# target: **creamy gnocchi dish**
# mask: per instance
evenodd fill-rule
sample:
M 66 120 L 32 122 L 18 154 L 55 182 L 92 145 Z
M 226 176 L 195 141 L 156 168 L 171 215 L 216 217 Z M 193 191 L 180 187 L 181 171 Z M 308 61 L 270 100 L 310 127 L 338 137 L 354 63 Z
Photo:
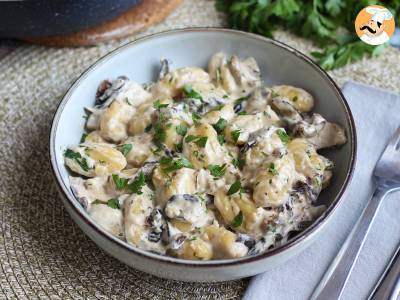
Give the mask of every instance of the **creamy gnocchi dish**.
M 94 220 L 108 232 L 138 248 L 156 253 L 185 259 L 202 260 L 234 258 L 257 254 L 284 243 L 293 235 L 304 229 L 325 210 L 325 206 L 315 204 L 319 194 L 330 182 L 334 163 L 317 152 L 321 149 L 340 145 L 346 142 L 344 129 L 313 112 L 314 100 L 312 95 L 303 89 L 288 85 L 264 86 L 256 60 L 252 57 L 241 59 L 236 56 L 228 57 L 222 53 L 217 53 L 210 59 L 207 71 L 196 67 L 188 67 L 171 70 L 168 60 L 162 60 L 158 81 L 143 86 L 124 76 L 101 82 L 96 94 L 94 107 L 88 108 L 86 127 L 79 144 L 64 148 L 65 165 L 71 170 L 70 182 L 73 193 Z

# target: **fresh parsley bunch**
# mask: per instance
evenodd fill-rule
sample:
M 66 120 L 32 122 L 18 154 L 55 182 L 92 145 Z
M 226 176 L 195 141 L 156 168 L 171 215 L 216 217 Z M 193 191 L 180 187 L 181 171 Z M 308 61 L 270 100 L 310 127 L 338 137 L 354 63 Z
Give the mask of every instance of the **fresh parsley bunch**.
M 389 9 L 397 19 L 397 24 L 400 24 L 400 0 L 390 0 L 377 2 L 370 0 L 258 0 L 216 0 L 216 6 L 218 10 L 227 13 L 229 25 L 234 28 L 260 34 L 269 37 L 273 37 L 273 32 L 278 26 L 286 29 L 298 35 L 313 40 L 323 51 L 311 53 L 316 59 L 320 66 L 327 70 L 334 69 L 360 59 L 366 55 L 379 55 L 387 45 L 374 46 L 368 45 L 359 40 L 354 29 L 354 22 L 359 11 L 366 6 L 374 4 L 382 5 Z

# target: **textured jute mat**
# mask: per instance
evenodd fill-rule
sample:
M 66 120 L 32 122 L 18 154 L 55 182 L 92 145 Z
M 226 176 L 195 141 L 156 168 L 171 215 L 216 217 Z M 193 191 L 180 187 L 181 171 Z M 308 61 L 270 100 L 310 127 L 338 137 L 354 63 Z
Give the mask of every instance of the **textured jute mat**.
M 124 298 L 135 299 L 229 299 L 240 298 L 247 284 L 247 280 L 219 283 L 196 284 L 171 281 L 157 278 L 127 267 L 106 254 L 87 238 L 74 223 L 64 209 L 57 193 L 50 169 L 48 154 L 48 139 L 52 116 L 62 96 L 77 76 L 100 57 L 121 44 L 137 38 L 136 36 L 124 40 L 85 48 L 48 48 L 39 46 L 25 45 L 19 47 L 0 61 L 0 236 L 0 299 L 47 299 L 120 299 Z M 336 71 L 331 74 L 339 84 L 351 79 L 396 91 L 400 90 L 399 66 L 400 52 L 389 48 L 384 56 L 359 62 Z M 164 22 L 139 35 L 144 35 L 169 29 L 193 26 L 224 26 L 224 18 L 215 11 L 213 1 L 186 0 L 181 7 Z M 280 31 L 275 37 L 305 52 L 313 49 L 309 42 Z

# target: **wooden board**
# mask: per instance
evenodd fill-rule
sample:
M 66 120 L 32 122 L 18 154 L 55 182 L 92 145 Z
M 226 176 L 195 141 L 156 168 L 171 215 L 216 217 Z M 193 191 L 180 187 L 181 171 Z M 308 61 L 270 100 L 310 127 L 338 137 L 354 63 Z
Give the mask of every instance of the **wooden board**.
M 92 45 L 113 39 L 116 39 L 125 37 L 141 31 L 149 26 L 157 23 L 161 21 L 176 9 L 183 0 L 144 0 L 142 3 L 118 17 L 112 20 L 90 28 L 74 33 L 65 35 L 29 38 L 25 39 L 25 40 L 33 43 L 54 46 L 77 46 Z

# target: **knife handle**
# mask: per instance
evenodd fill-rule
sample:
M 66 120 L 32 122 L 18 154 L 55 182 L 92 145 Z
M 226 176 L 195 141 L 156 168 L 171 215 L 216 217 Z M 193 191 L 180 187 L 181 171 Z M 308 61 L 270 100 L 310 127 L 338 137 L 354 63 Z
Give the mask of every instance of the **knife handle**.
M 368 299 L 371 300 L 396 300 L 400 295 L 400 243 L 396 251 L 375 287 L 371 293 Z

